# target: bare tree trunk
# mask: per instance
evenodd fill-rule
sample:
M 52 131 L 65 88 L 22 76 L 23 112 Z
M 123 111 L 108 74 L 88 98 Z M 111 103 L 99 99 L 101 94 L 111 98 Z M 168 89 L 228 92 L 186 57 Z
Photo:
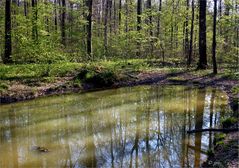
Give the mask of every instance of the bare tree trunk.
M 140 34 L 140 32 L 142 28 L 141 24 L 142 22 L 141 16 L 142 12 L 142 0 L 137 0 L 137 30 Z M 138 49 L 137 53 L 136 51 L 136 56 L 139 57 L 141 56 L 141 51 L 140 53 L 141 47 L 141 46 L 140 42 L 137 43 Z
M 187 64 L 189 67 L 192 61 L 192 55 L 193 45 L 193 41 L 194 27 L 194 11 L 195 13 L 194 9 L 195 11 L 194 6 L 194 0 L 192 0 L 192 14 L 191 23 L 190 38 L 189 51 Z
M 104 21 L 104 56 L 107 56 L 108 54 L 108 49 L 107 51 L 108 47 L 108 36 L 107 38 L 108 30 L 108 14 L 109 6 L 109 2 L 110 1 L 106 0 L 105 12 Z
M 129 9 L 128 0 L 125 0 L 126 11 L 126 15 L 125 28 L 125 32 L 128 32 L 128 23 Z
M 113 13 L 113 30 L 115 34 L 116 32 L 116 19 L 117 21 L 116 17 L 117 13 L 116 4 L 116 0 L 114 0 L 113 7 L 114 12 Z
M 93 4 L 92 0 L 87 0 L 86 4 L 88 8 L 88 12 L 87 19 L 88 22 L 87 27 L 87 53 L 91 58 L 92 56 L 92 14 Z
M 28 4 L 27 0 L 24 0 L 24 16 L 27 16 L 27 10 Z
M 216 74 L 217 74 L 217 69 L 216 54 L 216 26 L 217 10 L 217 0 L 214 0 L 214 11 L 213 26 L 213 36 L 212 49 L 212 53 L 213 69 L 213 73 Z
M 199 3 L 200 3 L 199 6 L 199 56 L 198 69 L 206 69 L 207 67 L 207 55 L 206 51 L 207 50 L 206 39 L 206 10 L 207 0 L 200 0 Z
M 122 5 L 122 0 L 119 0 L 119 28 L 120 30 L 121 23 L 121 19 Z
M 57 14 L 57 0 L 54 0 L 54 23 L 55 31 L 57 31 L 58 20 L 57 17 L 58 19 Z
M 151 0 L 147 0 L 147 8 L 149 11 L 149 18 L 148 16 L 149 23 L 148 24 L 150 28 L 149 32 L 150 30 L 150 53 L 152 57 L 153 53 L 153 43 L 152 39 L 153 35 L 152 24 L 152 4 Z
M 61 37 L 62 43 L 65 47 L 66 43 L 66 37 L 65 28 L 65 24 L 66 10 L 66 5 L 65 0 L 60 1 L 62 2 L 62 6 L 61 17 Z
M 5 50 L 3 59 L 3 63 L 7 64 L 12 62 L 11 56 L 12 52 L 12 48 L 11 35 L 11 0 L 6 0 L 5 9 Z
M 188 17 L 189 13 L 188 15 L 189 11 L 189 0 L 186 0 L 186 14 L 185 29 L 185 49 L 184 47 L 185 52 L 184 52 L 187 59 L 189 52 L 189 47 L 188 32 Z
M 32 19 L 32 37 L 35 42 L 38 41 L 38 29 L 37 25 L 38 13 L 37 4 L 37 0 L 32 0 L 32 8 L 33 12 L 32 16 L 33 14 Z

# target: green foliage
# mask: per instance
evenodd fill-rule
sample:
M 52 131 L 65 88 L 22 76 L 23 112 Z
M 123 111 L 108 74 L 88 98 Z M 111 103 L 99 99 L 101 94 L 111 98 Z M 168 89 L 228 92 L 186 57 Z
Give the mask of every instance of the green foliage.
M 81 68 L 81 64 L 77 63 L 67 63 L 61 62 L 63 63 L 51 64 L 37 64 L 17 65 L 4 65 L 0 66 L 0 79 L 3 80 L 23 79 L 31 78 L 50 77 L 48 76 L 54 77 L 58 77 L 65 76 L 68 74 L 75 72 L 76 70 Z
M 232 94 L 237 95 L 239 94 L 239 85 L 237 85 L 233 87 L 232 90 Z
M 94 85 L 98 87 L 105 87 L 113 85 L 118 79 L 117 80 L 117 76 L 115 72 L 112 68 L 108 67 L 106 68 L 101 66 L 89 65 L 84 67 L 80 70 L 80 71 L 76 78 L 76 80 L 80 80 L 84 82 L 85 83 L 89 83 Z
M 228 128 L 234 125 L 238 120 L 239 119 L 232 117 L 228 117 L 230 118 L 226 118 L 221 121 L 223 128 Z
M 7 84 L 0 81 L 0 93 L 3 92 L 9 88 L 9 86 Z
M 207 153 L 208 157 L 213 157 L 215 155 L 213 150 L 212 149 L 208 149 L 210 150 L 207 150 Z
M 226 136 L 226 134 L 222 133 L 217 133 L 219 134 L 215 134 L 214 141 L 216 146 L 219 145 L 224 145 L 224 140 Z

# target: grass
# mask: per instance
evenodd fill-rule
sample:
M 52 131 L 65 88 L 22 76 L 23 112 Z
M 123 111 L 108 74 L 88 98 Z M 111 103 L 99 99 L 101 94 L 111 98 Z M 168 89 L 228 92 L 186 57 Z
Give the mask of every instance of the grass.
M 65 62 L 49 64 L 26 64 L 0 65 L 0 80 L 3 83 L 8 83 L 12 81 L 18 81 L 29 86 L 34 86 L 41 85 L 41 83 L 54 83 L 58 77 L 75 77 L 73 83 L 74 85 L 79 86 L 85 82 L 95 83 L 97 81 L 99 85 L 110 85 L 114 82 L 122 79 L 127 80 L 135 76 L 140 72 L 151 72 L 167 74 L 170 73 L 176 73 L 185 72 L 197 77 L 212 76 L 212 69 L 194 71 L 196 70 L 192 68 L 188 69 L 184 66 L 180 65 L 180 60 L 168 60 L 169 62 L 163 66 L 161 61 L 156 59 L 130 59 L 128 60 L 100 61 L 96 62 L 83 63 L 79 63 Z M 233 79 L 237 76 L 237 72 L 230 70 L 223 71 L 219 71 L 219 74 L 216 76 L 223 77 L 229 79 Z M 168 80 L 185 81 L 185 79 L 181 77 L 172 77 Z M 238 93 L 239 89 L 239 86 L 235 86 L 232 93 Z M 5 90 L 8 88 L 2 86 L 1 90 Z
M 33 78 L 52 77 L 59 77 L 64 76 L 79 69 L 82 65 L 83 64 L 75 63 L 59 63 L 57 64 L 36 64 L 16 65 L 1 65 L 0 68 L 0 79 L 3 80 L 11 80 L 22 79 Z

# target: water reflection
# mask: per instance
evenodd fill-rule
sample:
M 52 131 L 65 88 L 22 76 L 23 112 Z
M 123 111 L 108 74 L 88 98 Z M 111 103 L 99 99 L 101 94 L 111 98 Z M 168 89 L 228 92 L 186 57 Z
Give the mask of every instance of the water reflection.
M 211 88 L 203 89 L 178 86 L 156 87 L 158 86 L 141 86 L 139 87 L 127 88 L 87 93 L 43 98 L 32 101 L 0 106 L 0 167 L 102 167 L 199 167 L 202 161 L 206 159 L 206 152 L 212 144 L 213 134 L 203 133 L 198 133 L 194 135 L 188 135 L 186 131 L 194 128 L 199 129 L 207 127 L 214 127 L 219 121 L 220 116 L 225 116 L 229 110 L 225 93 Z M 43 153 L 32 150 L 32 146 L 43 146 L 49 149 L 49 153 Z

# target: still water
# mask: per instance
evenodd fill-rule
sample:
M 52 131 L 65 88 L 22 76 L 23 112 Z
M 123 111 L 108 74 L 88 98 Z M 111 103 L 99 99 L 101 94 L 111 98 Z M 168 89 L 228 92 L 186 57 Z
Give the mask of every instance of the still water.
M 179 86 L 139 86 L 86 93 L 82 94 L 74 94 L 41 98 L 35 100 L 0 106 L 0 168 L 55 167 L 137 167 L 199 167 L 202 162 L 206 159 L 206 152 L 212 144 L 213 134 L 206 133 L 186 134 L 186 130 L 214 127 L 220 122 L 220 118 L 228 114 L 227 98 L 225 93 L 219 90 L 210 88 L 204 88 L 204 89 Z M 35 149 L 38 146 L 50 150 L 47 152 L 41 152 Z

